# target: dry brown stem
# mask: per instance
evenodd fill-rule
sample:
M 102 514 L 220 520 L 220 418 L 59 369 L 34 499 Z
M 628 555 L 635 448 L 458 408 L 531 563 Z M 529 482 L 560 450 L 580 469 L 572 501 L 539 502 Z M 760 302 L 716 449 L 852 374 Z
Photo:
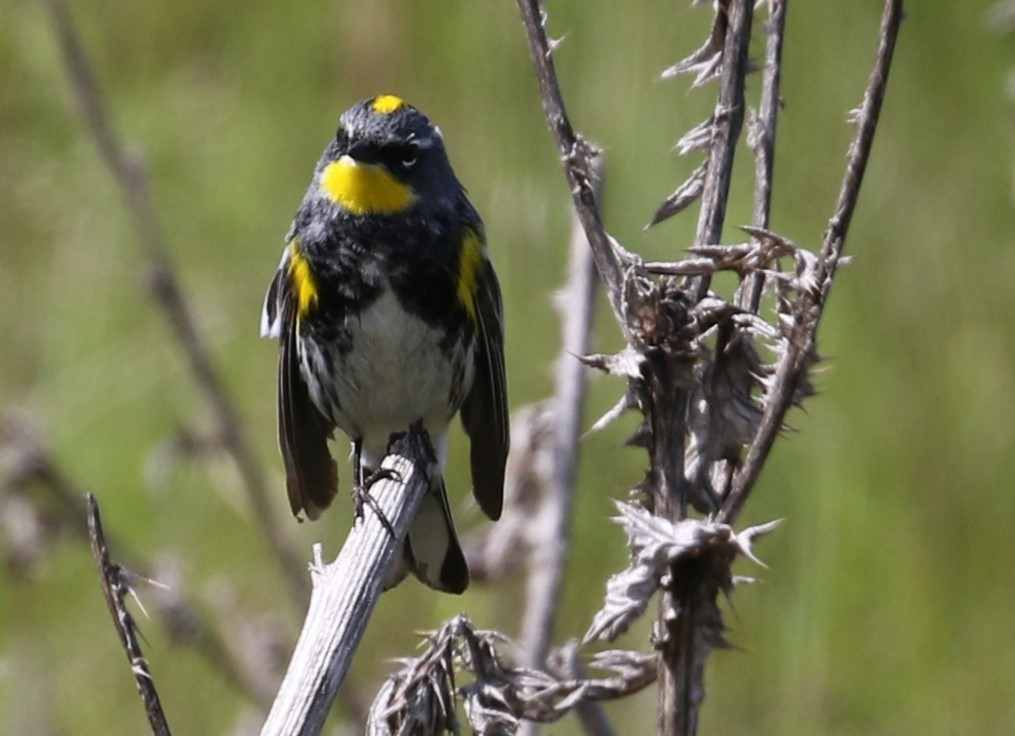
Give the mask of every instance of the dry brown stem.
M 141 162 L 127 154 L 111 123 L 99 87 L 65 0 L 44 0 L 64 61 L 65 68 L 84 123 L 124 200 L 125 206 L 148 258 L 148 284 L 154 299 L 166 318 L 173 336 L 186 361 L 194 381 L 211 411 L 221 443 L 233 459 L 242 479 L 257 521 L 296 601 L 305 600 L 308 590 L 302 561 L 283 532 L 269 499 L 268 485 L 239 414 L 214 366 L 210 353 L 178 281 L 167 244 L 152 203 L 146 173 Z
M 745 549 L 735 544 L 711 545 L 689 556 L 674 552 L 663 541 L 670 535 L 706 538 L 713 533 L 732 540 L 754 538 L 760 529 L 737 532 L 731 527 L 759 474 L 788 411 L 814 392 L 808 380 L 816 360 L 815 335 L 837 266 L 871 146 L 901 16 L 901 0 L 886 0 L 876 61 L 864 98 L 840 196 L 820 253 L 814 254 L 769 229 L 786 0 L 770 1 L 761 110 L 750 120 L 749 143 L 755 154 L 755 214 L 748 244 L 724 245 L 722 239 L 734 157 L 746 111 L 745 78 L 753 70 L 748 55 L 755 3 L 751 0 L 720 0 L 713 4 L 714 20 L 707 41 L 693 54 L 664 72 L 664 77 L 693 74 L 695 88 L 718 79 L 719 89 L 713 115 L 680 139 L 679 152 L 707 151 L 707 159 L 659 208 L 652 224 L 663 221 L 702 199 L 692 257 L 671 263 L 645 264 L 605 233 L 595 198 L 589 190 L 589 147 L 569 122 L 554 68 L 545 15 L 536 0 L 518 0 L 549 128 L 560 151 L 573 202 L 628 346 L 617 355 L 587 357 L 588 364 L 628 380 L 628 391 L 596 428 L 629 409 L 639 409 L 645 420 L 630 442 L 648 450 L 650 468 L 634 495 L 659 520 L 647 546 L 668 565 L 666 571 L 644 577 L 644 570 L 657 569 L 635 554 L 636 540 L 647 538 L 628 514 L 624 521 L 632 546 L 631 586 L 621 586 L 602 611 L 609 616 L 640 610 L 653 591 L 662 591 L 655 645 L 659 652 L 659 734 L 695 734 L 704 691 L 704 666 L 710 650 L 725 643 L 718 596 L 732 589 L 731 563 Z M 713 273 L 733 270 L 742 283 L 732 304 L 708 291 Z M 777 312 L 770 322 L 757 314 L 764 288 L 773 291 Z M 707 517 L 698 521 L 687 516 L 691 506 Z M 779 260 L 792 260 L 792 271 L 782 272 Z M 775 358 L 764 361 L 759 343 Z

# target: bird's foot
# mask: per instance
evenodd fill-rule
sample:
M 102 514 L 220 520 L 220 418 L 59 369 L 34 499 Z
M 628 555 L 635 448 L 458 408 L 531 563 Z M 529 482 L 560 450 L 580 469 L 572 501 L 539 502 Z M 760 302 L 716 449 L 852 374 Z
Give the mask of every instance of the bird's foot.
M 394 470 L 386 468 L 379 468 L 353 487 L 353 497 L 355 516 L 357 520 L 362 520 L 364 506 L 369 506 L 377 516 L 379 520 L 394 540 L 396 536 L 393 527 L 380 507 L 377 501 L 370 493 L 370 488 L 376 483 L 382 480 L 400 480 L 400 475 Z

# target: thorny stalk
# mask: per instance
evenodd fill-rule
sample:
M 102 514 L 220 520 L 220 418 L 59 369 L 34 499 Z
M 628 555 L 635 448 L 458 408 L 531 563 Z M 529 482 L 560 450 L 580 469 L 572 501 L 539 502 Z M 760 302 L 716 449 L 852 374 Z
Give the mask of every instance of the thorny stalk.
M 711 571 L 700 569 L 696 561 L 688 561 L 673 573 L 662 591 L 658 624 L 661 657 L 657 723 L 660 734 L 696 734 L 699 705 L 703 699 L 704 662 L 711 644 L 702 637 L 701 614 L 698 609 L 709 610 L 713 590 L 703 582 Z M 754 0 L 719 0 L 713 27 L 726 23 L 721 62 L 720 89 L 711 124 L 711 134 L 695 240 L 697 246 L 721 242 L 736 150 L 745 116 L 745 82 L 753 16 Z M 652 414 L 653 435 L 661 440 L 651 444 L 650 453 L 653 467 L 669 470 L 668 482 L 655 484 L 652 490 L 655 513 L 676 522 L 686 519 L 689 490 L 683 486 L 687 479 L 685 466 L 672 460 L 686 457 L 683 442 L 691 395 L 684 385 L 674 385 L 673 377 L 680 375 L 684 366 L 667 365 L 657 358 L 653 375 L 656 385 L 672 390 L 654 392 L 663 399 Z M 682 291 L 689 296 L 692 304 L 700 303 L 708 292 L 712 274 L 705 273 L 687 280 Z M 719 330 L 720 350 L 729 332 Z M 659 424 L 671 424 L 669 431 L 662 431 Z M 670 442 L 661 441 L 668 436 L 675 436 Z
M 129 214 L 149 260 L 148 283 L 157 304 L 162 308 L 178 346 L 183 353 L 195 382 L 211 409 L 217 425 L 218 438 L 232 457 L 245 486 L 257 521 L 282 571 L 295 602 L 305 600 L 310 590 L 304 562 L 291 546 L 272 510 L 266 479 L 237 411 L 215 369 L 208 349 L 177 280 L 164 235 L 152 204 L 147 177 L 142 164 L 128 154 L 119 140 L 109 119 L 96 79 L 65 0 L 44 0 L 82 118 L 124 199 Z
M 729 19 L 723 52 L 721 86 L 712 122 L 711 142 L 695 239 L 696 246 L 721 242 L 736 147 L 741 131 L 745 113 L 744 89 L 748 66 L 748 52 L 753 16 L 754 0 L 728 0 L 720 3 L 718 14 L 725 13 Z M 710 281 L 708 273 L 694 279 L 692 291 L 695 301 L 699 301 L 707 292 Z
M 31 496 L 32 514 L 42 519 L 42 527 L 47 531 L 45 540 L 21 538 L 20 546 L 27 549 L 12 548 L 11 553 L 25 565 L 35 553 L 33 548 L 52 541 L 52 536 L 66 532 L 80 538 L 89 537 L 89 505 L 83 500 L 92 496 L 71 478 L 46 447 L 14 419 L 0 417 L 0 486 L 7 495 L 0 499 L 0 508 L 20 494 L 27 496 L 29 486 L 43 488 L 50 499 L 44 503 L 37 493 Z M 147 604 L 167 631 L 173 644 L 192 649 L 231 686 L 255 703 L 270 703 L 276 673 L 274 669 L 250 668 L 237 655 L 236 641 L 225 640 L 220 634 L 221 628 L 192 603 L 177 586 L 155 586 Z M 133 554 L 111 534 L 105 533 L 102 538 L 119 550 L 120 566 L 138 578 L 164 580 L 154 564 Z M 266 661 L 271 659 L 262 646 L 256 649 L 244 647 L 244 653 Z M 232 629 L 236 631 L 239 614 L 231 610 Z
M 758 110 L 751 113 L 748 124 L 748 143 L 754 155 L 755 172 L 753 227 L 768 230 L 774 178 L 775 144 L 779 111 L 781 107 L 781 87 L 782 51 L 788 0 L 769 0 L 769 17 L 766 26 L 766 49 L 760 105 Z M 766 281 L 764 272 L 758 271 L 748 275 L 738 289 L 736 296 L 737 305 L 757 315 Z
M 588 142 L 576 134 L 567 115 L 553 61 L 551 44 L 545 32 L 545 15 L 538 0 L 516 0 L 528 40 L 544 109 L 550 129 L 564 163 L 564 168 L 571 190 L 575 210 L 592 250 L 598 272 L 604 283 L 610 303 L 620 325 L 625 325 L 622 289 L 624 270 L 632 264 L 632 255 L 621 249 L 605 230 L 593 187 L 594 175 L 592 164 L 596 152 Z
M 93 556 L 97 565 L 104 595 L 121 642 L 127 654 L 152 732 L 157 736 L 169 736 L 170 730 L 150 670 L 139 643 L 137 627 L 125 604 L 125 597 L 132 592 L 129 578 L 122 567 L 111 562 L 103 531 L 98 503 L 91 493 L 86 496 L 88 515 L 88 526 Z
M 871 150 L 882 107 L 896 42 L 904 15 L 902 0 L 886 0 L 882 15 L 875 61 L 861 105 L 855 117 L 856 132 L 849 148 L 846 168 L 834 212 L 824 236 L 814 275 L 814 288 L 806 290 L 801 296 L 800 310 L 812 314 L 812 319 L 789 342 L 789 348 L 782 357 L 777 370 L 772 396 L 767 403 L 759 429 L 736 476 L 719 515 L 720 520 L 732 523 L 748 498 L 788 411 L 794 402 L 795 394 L 808 369 L 808 356 L 812 353 L 817 330 L 843 250 Z
M 718 596 L 732 592 L 731 564 L 738 555 L 754 559 L 749 544 L 774 524 L 737 532 L 731 526 L 759 473 L 789 408 L 813 393 L 808 376 L 817 358 L 814 336 L 837 265 L 871 145 L 901 12 L 901 0 L 886 0 L 877 61 L 865 96 L 841 194 L 819 255 L 810 252 L 768 229 L 786 1 L 770 0 L 761 111 L 750 119 L 748 141 L 755 153 L 756 190 L 754 224 L 746 228 L 750 243 L 721 245 L 733 160 L 745 113 L 744 79 L 752 69 L 747 54 L 753 22 L 754 0 L 716 0 L 710 36 L 699 50 L 664 73 L 664 77 L 695 74 L 694 87 L 719 79 L 718 101 L 711 118 L 687 133 L 677 144 L 681 154 L 704 149 L 707 160 L 657 209 L 653 225 L 702 200 L 692 257 L 674 263 L 645 264 L 605 233 L 595 200 L 588 192 L 588 146 L 568 121 L 553 63 L 543 14 L 536 0 L 518 0 L 548 124 L 559 149 L 576 208 L 628 346 L 616 356 L 587 356 L 586 363 L 628 380 L 628 393 L 595 427 L 600 427 L 627 409 L 637 408 L 646 419 L 630 442 L 647 449 L 651 466 L 634 494 L 654 522 L 624 510 L 622 519 L 632 550 L 632 566 L 613 581 L 599 619 L 624 622 L 641 613 L 655 590 L 663 591 L 655 643 L 660 654 L 659 734 L 695 734 L 704 691 L 704 664 L 711 649 L 726 645 Z M 732 304 L 708 291 L 712 273 L 732 270 L 742 282 Z M 757 313 L 766 287 L 775 295 L 776 315 L 768 322 Z M 666 544 L 671 538 L 710 539 L 704 546 Z M 613 638 L 616 627 L 594 627 L 592 638 Z M 703 520 L 688 519 L 688 503 L 707 517 Z M 775 359 L 767 364 L 757 346 L 763 345 Z M 792 260 L 792 272 L 780 271 L 781 259 Z M 682 286 L 673 277 L 686 276 Z

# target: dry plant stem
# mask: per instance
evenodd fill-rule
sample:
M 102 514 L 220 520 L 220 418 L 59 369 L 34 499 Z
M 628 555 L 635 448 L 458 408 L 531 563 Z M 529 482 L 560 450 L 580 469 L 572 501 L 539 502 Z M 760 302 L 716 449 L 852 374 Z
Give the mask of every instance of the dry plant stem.
M 741 131 L 745 112 L 744 83 L 747 72 L 749 46 L 754 4 L 754 0 L 731 0 L 728 6 L 729 22 L 723 54 L 723 70 L 720 83 L 720 90 L 713 118 L 713 142 L 710 151 L 695 240 L 697 245 L 721 242 L 736 147 Z M 710 280 L 706 275 L 694 279 L 692 295 L 696 303 L 707 293 Z
M 570 539 L 569 521 L 577 463 L 587 368 L 575 357 L 589 353 L 597 286 L 595 266 L 583 232 L 576 226 L 572 235 L 568 284 L 560 296 L 560 310 L 562 318 L 562 348 L 555 370 L 555 392 L 552 400 L 555 434 L 550 452 L 551 468 L 546 493 L 553 512 L 548 515 L 543 544 L 535 550 L 528 585 L 527 603 L 521 628 L 520 642 L 527 656 L 527 666 L 542 668 L 550 648 Z
M 752 224 L 759 228 L 768 230 L 774 177 L 775 145 L 778 119 L 781 102 L 780 89 L 783 41 L 788 0 L 769 0 L 769 18 L 766 28 L 767 38 L 761 97 L 754 148 L 755 160 L 754 210 Z M 764 274 L 758 272 L 749 274 L 738 291 L 738 306 L 757 314 L 764 287 Z
M 807 357 L 813 346 L 815 335 L 843 249 L 871 149 L 886 88 L 895 45 L 903 16 L 903 0 L 885 0 L 875 61 L 856 121 L 856 133 L 849 149 L 846 168 L 835 209 L 825 233 L 817 270 L 817 292 L 802 295 L 801 311 L 815 310 L 814 318 L 801 328 L 801 334 L 793 336 L 777 370 L 775 381 L 776 386 L 768 403 L 756 437 L 749 448 L 745 461 L 736 474 L 729 494 L 725 500 L 718 516 L 719 521 L 732 524 L 749 495 L 792 403 L 796 385 L 807 365 Z
M 688 695 L 692 679 L 689 672 L 694 651 L 686 624 L 696 619 L 689 609 L 689 602 L 684 596 L 687 583 L 675 574 L 670 576 L 671 584 L 660 591 L 660 613 L 658 624 L 663 635 L 659 648 L 657 732 L 661 736 L 695 733 L 691 724 L 696 717 L 697 706 L 691 704 Z M 687 483 L 680 460 L 684 457 L 684 419 L 687 414 L 687 392 L 673 385 L 672 377 L 662 365 L 652 370 L 651 377 L 653 381 L 651 395 L 654 402 L 648 415 L 652 424 L 653 441 L 652 456 L 654 508 L 657 515 L 673 520 L 686 519 Z M 672 618 L 665 615 L 666 611 L 680 611 L 680 615 Z
M 306 600 L 307 590 L 302 561 L 287 541 L 272 510 L 264 474 L 251 448 L 237 411 L 228 397 L 176 279 L 163 234 L 154 211 L 143 167 L 126 153 L 108 118 L 98 86 L 67 6 L 64 0 L 43 0 L 50 15 L 71 84 L 85 124 L 122 194 L 136 230 L 149 259 L 149 286 L 156 301 L 163 310 L 178 344 L 184 354 L 196 384 L 211 408 L 222 444 L 232 456 L 245 485 L 257 520 L 283 570 L 283 575 L 297 601 Z
M 599 701 L 589 700 L 583 700 L 575 706 L 575 713 L 584 732 L 590 736 L 615 736 L 616 732 L 609 720 L 604 709 Z
M 604 229 L 594 195 L 591 190 L 587 147 L 575 134 L 566 114 L 544 26 L 544 18 L 537 0 L 517 0 L 526 32 L 548 123 L 563 159 L 565 172 L 571 188 L 577 214 L 586 234 L 616 317 L 628 341 L 636 340 L 628 325 L 622 298 L 622 276 L 618 253 Z M 673 518 L 684 518 L 687 494 L 681 459 L 684 454 L 684 419 L 687 407 L 687 393 L 673 384 L 665 357 L 656 353 L 648 369 L 651 391 L 645 393 L 654 403 L 643 408 L 651 423 L 654 446 L 651 451 L 654 493 L 657 512 Z M 679 699 L 675 689 L 680 658 L 674 644 L 676 632 L 672 632 L 670 651 L 661 653 L 664 659 L 669 655 L 669 661 L 661 665 L 660 702 L 672 710 Z M 725 196 L 722 179 L 712 175 L 711 198 L 712 215 L 701 218 L 708 228 L 721 227 Z M 722 191 L 721 203 L 715 198 Z
M 104 595 L 117 631 L 128 658 L 153 733 L 157 736 L 169 736 L 170 730 L 153 679 L 137 638 L 137 630 L 133 618 L 125 606 L 124 599 L 129 592 L 129 584 L 123 580 L 122 567 L 111 562 L 102 527 L 98 504 L 94 496 L 90 493 L 86 495 L 89 533 L 93 555 L 97 565 Z
M 364 504 L 364 516 L 356 522 L 336 560 L 330 564 L 324 565 L 320 545 L 316 545 L 311 574 L 313 584 L 308 613 L 285 677 L 261 732 L 262 736 L 319 734 L 322 728 L 397 556 L 402 554 L 402 544 L 411 522 L 428 487 L 431 468 L 435 461 L 430 441 L 419 425 L 414 425 L 410 432 L 395 441 L 381 465 L 382 470 L 393 471 L 392 476 L 374 483 L 368 490 L 395 533 L 393 537 L 369 504 Z
M 657 733 L 664 736 L 695 734 L 703 690 L 704 658 L 700 633 L 695 623 L 699 618 L 692 609 L 697 599 L 694 569 L 675 570 L 660 597 L 659 629 L 663 634 L 660 649 Z M 747 69 L 754 0 L 731 0 L 725 10 L 729 15 L 724 47 L 720 90 L 713 117 L 712 141 L 695 239 L 697 245 L 721 242 L 736 148 L 742 130 L 745 110 L 744 85 Z M 652 364 L 651 374 L 654 404 L 651 411 L 653 446 L 650 450 L 655 478 L 653 489 L 655 513 L 673 521 L 687 518 L 688 489 L 682 461 L 689 396 L 685 388 L 674 385 L 671 367 L 661 354 Z M 708 291 L 710 278 L 706 275 L 689 279 L 687 285 L 693 303 L 700 301 Z M 680 616 L 667 616 L 671 611 L 680 611 Z
M 548 449 L 549 471 L 543 503 L 541 541 L 534 546 L 531 555 L 526 604 L 521 628 L 520 643 L 527 660 L 526 665 L 536 670 L 545 666 L 555 627 L 570 544 L 570 521 L 578 457 L 587 369 L 576 357 L 589 354 L 597 288 L 596 269 L 589 242 L 577 220 L 572 229 L 568 284 L 558 296 L 558 307 L 562 320 L 562 348 L 556 364 L 554 396 L 552 400 L 553 432 L 553 447 Z M 612 732 L 599 703 L 583 702 L 576 707 L 588 733 L 604 736 Z M 597 157 L 593 163 L 593 193 L 596 201 L 601 201 L 601 158 Z M 538 733 L 538 726 L 530 720 L 522 723 L 520 731 L 523 736 Z
M 12 456 L 12 474 L 0 480 L 14 488 L 32 483 L 39 483 L 53 499 L 56 513 L 62 524 L 76 535 L 91 538 L 89 506 L 81 501 L 88 496 L 80 485 L 70 478 L 44 446 L 23 427 L 12 420 L 0 420 L 0 450 Z M 173 599 L 170 607 L 157 602 L 154 609 L 174 644 L 189 647 L 199 654 L 212 669 L 220 674 L 227 683 L 256 703 L 264 703 L 264 687 L 257 674 L 247 671 L 218 634 L 219 629 L 177 590 L 170 595 L 158 597 Z M 150 577 L 152 564 L 133 555 L 110 534 L 103 534 L 103 539 L 120 550 L 119 557 L 126 568 L 145 577 Z
M 517 0 L 535 69 L 542 102 L 549 126 L 564 163 L 565 174 L 570 186 L 576 212 L 594 256 L 596 267 L 605 285 L 612 309 L 626 336 L 630 338 L 624 316 L 624 310 L 621 302 L 623 270 L 628 264 L 604 229 L 593 185 L 594 175 L 592 168 L 593 152 L 590 145 L 576 134 L 567 116 L 552 57 L 552 51 L 545 31 L 544 16 L 538 0 Z
M 752 222 L 756 227 L 768 229 L 774 176 L 774 159 L 778 117 L 781 102 L 780 89 L 783 41 L 788 0 L 769 0 L 769 17 L 766 27 L 766 52 L 760 106 L 758 113 L 761 125 L 755 164 L 754 217 Z
M 593 164 L 595 155 L 588 143 L 576 134 L 568 118 L 559 85 L 545 28 L 545 17 L 537 0 L 516 0 L 526 33 L 539 87 L 541 99 L 550 129 L 563 161 L 565 174 L 570 186 L 576 215 L 583 230 L 597 270 L 605 286 L 613 312 L 627 339 L 631 338 L 622 303 L 622 287 L 625 268 L 631 265 L 628 258 L 620 253 L 603 226 L 595 189 L 596 175 Z M 604 724 L 605 718 L 597 716 L 596 711 L 588 710 L 582 715 L 582 722 L 586 727 Z M 554 476 L 561 476 L 566 472 L 563 466 L 557 464 Z

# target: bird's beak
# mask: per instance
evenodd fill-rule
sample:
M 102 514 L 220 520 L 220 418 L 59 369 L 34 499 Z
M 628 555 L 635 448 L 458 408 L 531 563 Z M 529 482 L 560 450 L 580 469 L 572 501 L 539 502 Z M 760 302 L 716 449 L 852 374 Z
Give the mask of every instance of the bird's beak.
M 349 157 L 353 162 L 363 164 L 372 164 L 377 162 L 376 148 L 367 142 L 354 142 L 349 146 L 344 155 Z

